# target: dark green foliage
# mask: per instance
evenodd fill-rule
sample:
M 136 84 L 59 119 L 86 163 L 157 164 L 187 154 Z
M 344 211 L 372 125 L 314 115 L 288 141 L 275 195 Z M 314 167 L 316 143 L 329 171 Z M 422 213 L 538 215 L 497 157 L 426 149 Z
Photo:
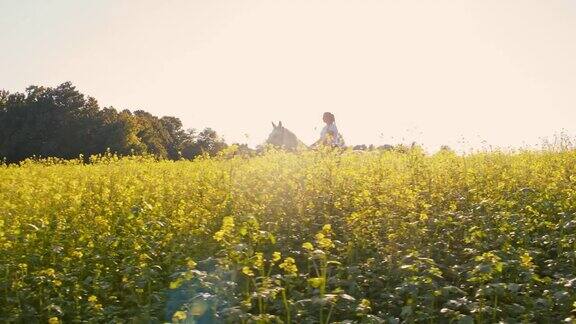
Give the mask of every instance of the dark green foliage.
M 81 155 L 88 156 L 109 151 L 120 155 L 143 154 L 151 154 L 161 158 L 178 159 L 182 157 L 181 152 L 185 152 L 184 157 L 190 159 L 205 152 L 212 155 L 227 146 L 212 129 L 205 129 L 195 138 L 193 130 L 185 131 L 179 118 L 171 117 L 159 118 L 147 112 L 140 110 L 133 113 L 127 110 L 119 111 L 111 107 L 101 109 L 96 100 L 79 92 L 69 81 L 55 88 L 36 86 L 29 86 L 24 93 L 10 93 L 4 90 L 0 91 L 0 158 L 5 158 L 7 162 L 18 162 L 30 157 L 56 157 L 70 159 Z
M 184 158 L 191 159 L 196 156 L 204 154 L 208 154 L 213 157 L 218 152 L 227 147 L 226 143 L 222 140 L 214 130 L 210 128 L 206 128 L 196 136 L 193 131 L 189 132 L 189 135 L 193 140 L 184 143 L 182 150 L 182 155 Z

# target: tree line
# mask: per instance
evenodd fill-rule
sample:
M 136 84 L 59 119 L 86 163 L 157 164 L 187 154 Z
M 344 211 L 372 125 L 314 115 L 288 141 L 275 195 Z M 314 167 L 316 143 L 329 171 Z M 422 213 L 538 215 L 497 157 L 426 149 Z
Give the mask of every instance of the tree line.
M 119 111 L 112 107 L 100 107 L 96 99 L 81 93 L 68 81 L 56 87 L 29 86 L 24 93 L 11 93 L 0 89 L 0 158 L 9 163 L 18 162 L 31 157 L 56 157 L 68 159 L 104 153 L 108 151 L 120 155 L 143 154 L 151 154 L 160 158 L 175 159 L 191 159 L 203 153 L 213 155 L 227 146 L 214 129 L 207 128 L 199 132 L 193 129 L 184 129 L 181 121 L 177 117 L 165 116 L 160 118 L 142 110 L 133 111 L 123 110 Z

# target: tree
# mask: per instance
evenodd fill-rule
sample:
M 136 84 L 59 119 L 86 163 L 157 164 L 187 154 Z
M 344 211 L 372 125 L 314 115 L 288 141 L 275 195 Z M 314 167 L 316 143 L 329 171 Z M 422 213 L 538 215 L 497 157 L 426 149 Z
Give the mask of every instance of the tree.
M 207 128 L 197 135 L 192 131 L 185 131 L 181 121 L 175 117 L 165 117 L 159 118 L 142 110 L 138 110 L 133 113 L 128 110 L 118 111 L 112 107 L 100 109 L 96 99 L 88 97 L 81 93 L 68 81 L 55 88 L 39 86 L 29 86 L 24 93 L 11 93 L 0 90 L 0 159 L 6 158 L 7 162 L 17 162 L 33 156 L 46 157 L 75 158 L 82 154 L 86 156 L 110 151 L 121 155 L 149 153 L 162 158 L 178 159 L 182 156 L 192 158 L 205 152 L 212 155 L 227 146 L 214 130 Z
M 166 145 L 168 156 L 171 159 L 177 159 L 181 157 L 181 151 L 183 148 L 183 146 L 188 140 L 193 139 L 183 128 L 182 122 L 178 118 L 167 116 L 160 118 L 161 123 L 168 136 L 168 141 Z
M 194 135 L 194 130 L 188 131 L 193 137 L 193 141 L 186 142 L 182 150 L 182 156 L 188 159 L 192 159 L 199 155 L 206 154 L 213 156 L 223 149 L 227 147 L 227 146 L 223 139 L 219 137 L 217 132 L 210 128 L 206 128 L 197 135 Z

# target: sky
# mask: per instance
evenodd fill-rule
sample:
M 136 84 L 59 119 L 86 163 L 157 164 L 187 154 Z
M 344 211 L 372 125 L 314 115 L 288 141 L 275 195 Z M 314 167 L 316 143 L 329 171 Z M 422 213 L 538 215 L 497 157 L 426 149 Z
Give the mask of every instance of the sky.
M 229 142 L 247 143 L 252 146 L 262 143 L 271 131 L 271 121 L 280 121 L 308 145 L 316 140 L 323 125 L 321 118 L 324 111 L 333 112 L 339 129 L 348 144 L 391 144 L 417 142 L 433 151 L 443 144 L 458 149 L 490 147 L 523 147 L 541 143 L 543 138 L 564 132 L 570 136 L 576 135 L 576 1 L 570 0 L 237 0 L 0 0 L 0 89 L 22 92 L 29 85 L 55 86 L 69 80 L 82 92 L 96 98 L 102 106 L 133 110 L 142 109 L 161 116 L 166 115 L 179 117 L 187 128 L 213 127 Z

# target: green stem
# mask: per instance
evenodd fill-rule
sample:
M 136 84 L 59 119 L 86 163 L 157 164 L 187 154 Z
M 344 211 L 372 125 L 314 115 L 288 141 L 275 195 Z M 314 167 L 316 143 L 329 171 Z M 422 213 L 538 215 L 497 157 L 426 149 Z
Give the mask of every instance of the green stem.
M 321 276 L 322 280 L 319 288 L 320 288 L 320 297 L 321 301 L 324 298 L 326 285 L 326 276 L 327 262 L 325 258 L 322 261 L 320 272 L 321 272 Z M 320 306 L 320 323 L 324 323 L 323 318 L 323 306 Z
M 332 312 L 335 304 L 332 304 L 330 308 L 328 315 L 327 313 L 326 324 L 328 324 L 329 323 Z
M 147 291 L 148 297 L 148 307 L 150 307 L 152 303 L 152 283 L 149 276 L 147 284 L 148 292 Z M 150 274 L 149 275 L 150 277 Z
M 261 316 L 264 312 L 263 307 L 263 302 L 261 297 L 259 295 L 258 300 L 258 307 L 259 313 Z M 258 290 L 258 287 L 256 283 L 255 279 L 252 279 L 252 281 L 256 291 Z M 248 295 L 249 297 L 249 293 L 248 291 Z
M 316 273 L 316 276 L 319 277 L 320 277 L 320 273 L 318 269 L 318 267 L 315 261 L 314 260 L 313 258 L 312 261 L 313 267 Z
M 494 298 L 493 313 L 493 322 L 496 322 L 497 314 L 498 298 L 498 297 L 496 294 Z
M 7 265 L 6 269 L 5 280 L 6 283 L 5 288 L 5 300 L 8 301 L 8 296 L 9 292 L 8 287 L 9 279 L 9 275 L 10 265 Z
M 246 280 L 246 297 L 245 297 L 247 300 L 250 299 L 250 281 L 252 280 Z M 251 300 L 250 303 L 251 305 Z
M 286 322 L 289 324 L 291 323 L 291 319 L 290 308 L 287 301 L 286 293 L 286 289 L 283 289 L 282 292 L 282 296 L 283 302 L 286 312 Z
M 259 313 L 261 315 L 263 315 L 264 312 L 263 307 L 263 302 L 261 297 L 258 297 Z
M 482 315 L 484 306 L 483 308 L 483 299 L 481 298 L 479 302 L 480 307 L 480 311 L 478 315 L 478 323 L 483 323 L 483 317 Z
M 266 275 L 266 277 L 270 277 L 273 267 L 273 265 L 270 265 L 269 269 Z

